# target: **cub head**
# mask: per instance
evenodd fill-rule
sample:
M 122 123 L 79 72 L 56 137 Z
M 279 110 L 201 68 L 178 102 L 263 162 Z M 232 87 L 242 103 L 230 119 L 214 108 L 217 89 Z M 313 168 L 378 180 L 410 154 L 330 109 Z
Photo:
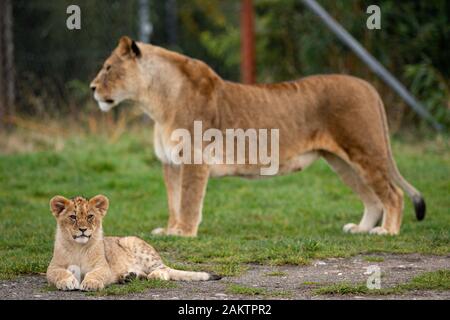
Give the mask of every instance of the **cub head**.
M 142 55 L 141 50 L 136 42 L 127 37 L 122 37 L 117 47 L 112 53 L 110 57 L 106 60 L 102 68 L 90 85 L 91 90 L 93 91 L 95 100 L 97 101 L 101 110 L 105 112 L 117 105 L 124 100 L 132 99 L 138 94 L 140 81 L 139 76 L 139 61 Z
M 58 227 L 64 238 L 74 241 L 81 244 L 86 244 L 90 239 L 101 235 L 102 229 L 102 218 L 106 215 L 109 204 L 108 198 L 102 195 L 98 195 L 88 200 L 82 197 L 76 197 L 71 199 L 67 199 L 62 196 L 56 196 L 51 199 L 50 204 L 50 208 L 57 221 Z

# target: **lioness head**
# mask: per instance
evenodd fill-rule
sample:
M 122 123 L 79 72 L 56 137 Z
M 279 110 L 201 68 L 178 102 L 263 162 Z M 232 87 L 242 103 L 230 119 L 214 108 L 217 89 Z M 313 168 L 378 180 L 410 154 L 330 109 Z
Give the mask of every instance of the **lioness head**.
M 203 62 L 157 46 L 134 41 L 124 35 L 120 40 L 118 45 L 104 63 L 102 68 L 90 85 L 94 93 L 94 97 L 102 111 L 108 111 L 123 101 L 127 100 L 138 104 L 152 117 L 158 117 L 165 110 L 173 105 L 179 105 L 180 97 L 185 97 L 191 101 L 197 97 L 209 99 L 220 77 Z
M 94 97 L 102 111 L 108 111 L 113 107 L 125 100 L 132 99 L 138 94 L 139 86 L 142 82 L 139 78 L 139 61 L 142 54 L 141 50 L 136 42 L 127 37 L 122 37 L 117 47 L 105 62 L 102 68 L 90 85 L 91 88 L 94 93 Z
M 56 196 L 51 199 L 50 204 L 51 210 L 57 221 L 58 227 L 63 237 L 81 244 L 86 244 L 92 237 L 101 236 L 102 224 L 102 220 L 106 213 L 109 205 L 109 199 L 102 195 L 98 195 L 88 200 L 82 197 L 76 197 L 71 199 L 67 199 L 62 196 Z

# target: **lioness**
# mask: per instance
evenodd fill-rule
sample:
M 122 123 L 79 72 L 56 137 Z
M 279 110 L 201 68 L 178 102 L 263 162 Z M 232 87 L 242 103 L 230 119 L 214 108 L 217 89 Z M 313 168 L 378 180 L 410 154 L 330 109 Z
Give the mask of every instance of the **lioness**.
M 223 132 L 227 129 L 270 128 L 279 128 L 279 174 L 302 170 L 320 157 L 324 158 L 345 183 L 359 195 L 365 206 L 363 217 L 359 224 L 350 223 L 343 226 L 346 233 L 399 234 L 402 219 L 403 197 L 402 188 L 414 202 L 417 220 L 422 220 L 425 215 L 425 203 L 420 193 L 403 178 L 397 168 L 391 152 L 386 116 L 381 98 L 373 87 L 363 80 L 346 75 L 322 75 L 306 77 L 297 81 L 271 84 L 244 85 L 223 80 L 205 63 L 159 47 L 134 41 L 127 37 L 122 37 L 118 45 L 90 85 L 101 110 L 107 111 L 125 100 L 135 101 L 154 121 L 154 145 L 156 154 L 163 164 L 169 207 L 169 219 L 167 227 L 154 229 L 153 233 L 187 236 L 196 236 L 201 218 L 202 204 L 209 176 L 236 176 L 257 177 L 262 164 L 250 165 L 220 165 L 190 164 L 174 165 L 171 154 L 178 141 L 171 140 L 172 130 L 182 128 L 192 131 L 194 120 L 202 121 L 203 129 L 216 128 Z M 381 226 L 376 226 L 381 219 Z
M 108 199 L 102 195 L 98 195 L 89 200 L 82 197 L 76 197 L 70 200 L 60 196 L 56 196 L 50 200 L 50 208 L 57 221 L 56 238 L 53 257 L 47 271 L 47 278 L 49 283 L 54 285 L 61 290 L 82 290 L 86 291 L 99 290 L 112 283 L 125 282 L 135 277 L 152 279 L 193 281 L 210 280 L 217 280 L 221 277 L 204 272 L 193 272 L 176 270 L 165 266 L 155 249 L 144 241 L 136 237 L 103 237 L 102 222 L 109 205 Z

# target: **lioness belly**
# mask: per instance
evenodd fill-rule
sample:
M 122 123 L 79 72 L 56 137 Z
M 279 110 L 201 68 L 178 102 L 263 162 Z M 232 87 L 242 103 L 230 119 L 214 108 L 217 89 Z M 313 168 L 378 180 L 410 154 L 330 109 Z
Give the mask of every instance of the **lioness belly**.
M 214 177 L 233 176 L 241 176 L 247 178 L 258 178 L 271 177 L 267 176 L 261 175 L 261 168 L 268 166 L 259 165 L 230 165 L 225 164 L 221 165 L 210 165 L 210 176 Z M 319 158 L 318 152 L 314 151 L 310 151 L 289 159 L 280 159 L 278 171 L 276 175 L 281 175 L 303 170 Z

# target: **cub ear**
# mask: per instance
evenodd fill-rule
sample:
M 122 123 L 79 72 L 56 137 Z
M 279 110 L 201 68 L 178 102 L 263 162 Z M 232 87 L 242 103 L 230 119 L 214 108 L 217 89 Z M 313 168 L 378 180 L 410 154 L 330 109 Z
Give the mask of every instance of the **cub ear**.
M 52 214 L 56 217 L 58 217 L 67 206 L 70 202 L 69 200 L 62 196 L 58 195 L 57 195 L 50 200 L 50 207 Z
M 126 36 L 124 36 L 119 40 L 119 44 L 118 46 L 120 55 L 125 56 L 137 57 L 138 59 L 141 55 L 141 51 L 136 42 L 130 38 Z
M 90 206 L 97 209 L 103 216 L 107 214 L 106 213 L 109 207 L 109 201 L 107 197 L 103 195 L 97 195 L 89 200 L 89 202 Z

